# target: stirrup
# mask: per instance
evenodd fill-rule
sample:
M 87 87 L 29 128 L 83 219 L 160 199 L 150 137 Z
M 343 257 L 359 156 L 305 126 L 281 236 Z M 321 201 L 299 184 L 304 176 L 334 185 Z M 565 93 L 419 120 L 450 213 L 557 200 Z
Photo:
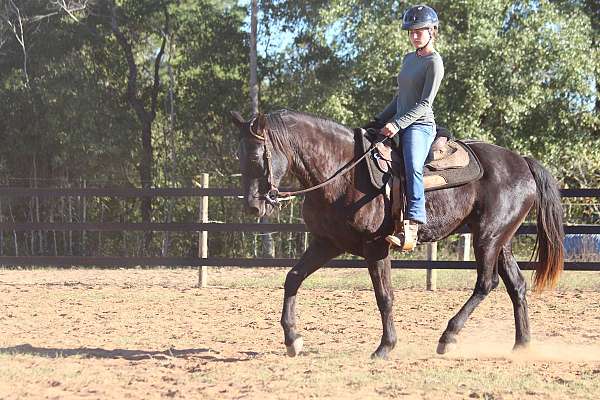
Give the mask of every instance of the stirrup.
M 403 236 L 404 235 L 398 234 L 399 235 L 394 234 L 392 235 L 387 235 L 385 238 L 386 241 L 392 245 L 398 247 L 403 248 L 404 243 Z

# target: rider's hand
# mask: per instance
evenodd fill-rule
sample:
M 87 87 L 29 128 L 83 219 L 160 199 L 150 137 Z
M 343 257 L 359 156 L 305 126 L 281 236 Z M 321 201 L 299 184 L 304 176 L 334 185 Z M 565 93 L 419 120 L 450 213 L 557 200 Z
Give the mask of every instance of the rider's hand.
M 399 129 L 393 124 L 392 123 L 388 123 L 381 129 L 380 133 L 387 137 L 392 137 L 397 133 Z

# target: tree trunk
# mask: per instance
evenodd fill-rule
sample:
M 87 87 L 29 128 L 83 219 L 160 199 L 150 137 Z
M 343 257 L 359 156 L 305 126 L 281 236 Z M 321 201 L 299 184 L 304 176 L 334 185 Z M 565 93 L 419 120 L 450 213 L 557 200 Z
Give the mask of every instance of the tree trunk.
M 157 103 L 160 84 L 160 78 L 159 74 L 162 58 L 164 54 L 167 38 L 164 34 L 161 46 L 154 60 L 154 69 L 153 84 L 149 91 L 150 104 L 148 109 L 142 96 L 143 90 L 139 89 L 138 74 L 138 67 L 135 61 L 134 53 L 132 45 L 127 37 L 121 29 L 118 22 L 119 8 L 113 0 L 112 7 L 111 29 L 124 53 L 128 67 L 127 90 L 127 101 L 133 109 L 142 126 L 142 145 L 139 171 L 142 188 L 151 188 L 153 183 L 153 157 L 152 134 L 152 125 L 156 117 Z M 152 199 L 144 196 L 141 200 L 141 208 L 142 222 L 150 223 L 152 215 Z M 154 232 L 149 231 L 144 233 L 141 255 L 148 255 Z M 169 32 L 169 16 L 165 7 L 165 25 L 162 32 Z
M 72 200 L 72 196 L 69 195 L 68 198 L 67 202 L 68 210 L 68 220 L 69 224 L 73 224 L 73 211 Z M 68 234 L 68 241 L 69 255 L 72 256 L 74 255 L 73 235 L 73 231 L 69 229 Z
M 66 219 L 65 206 L 65 197 L 61 195 L 60 202 L 60 208 L 61 222 L 64 223 Z M 68 250 L 67 243 L 68 243 L 67 236 L 67 232 L 64 230 L 61 231 L 62 235 L 62 243 L 63 247 L 62 251 L 63 255 L 64 255 L 68 254 Z
M 80 243 L 81 249 L 80 254 L 84 256 L 90 255 L 89 254 L 87 240 L 87 231 L 82 229 L 81 238 L 81 245 Z M 81 208 L 82 212 L 81 221 L 86 224 L 87 220 L 87 197 L 82 195 L 81 200 Z M 87 188 L 87 184 L 86 180 L 82 180 L 82 186 L 84 189 Z
M 251 21 L 250 50 L 250 78 L 249 87 L 252 113 L 256 115 L 259 111 L 258 92 L 259 92 L 257 74 L 257 28 L 258 0 L 252 0 Z
M 13 229 L 13 237 L 15 253 L 15 257 L 20 255 L 19 250 L 19 244 L 18 240 L 17 231 Z M 13 214 L 11 201 L 9 197 L 8 203 L 9 211 L 9 212 L 11 219 L 11 221 L 14 225 L 15 221 L 14 214 Z
M 167 72 L 169 77 L 167 95 L 165 102 L 165 109 L 168 114 L 168 123 L 164 131 L 165 143 L 170 163 L 165 163 L 165 176 L 169 186 L 173 187 L 176 185 L 177 155 L 175 139 L 175 112 L 174 103 L 175 79 L 172 66 L 172 58 L 174 51 L 173 36 L 172 32 L 168 31 L 163 33 L 168 39 L 168 56 L 166 62 Z M 163 244 L 161 253 L 163 257 L 167 257 L 171 241 L 171 232 L 165 231 L 163 234 Z M 166 219 L 166 223 L 171 223 L 173 219 L 174 206 L 175 200 L 171 198 L 166 199 L 167 204 Z
M 33 187 L 36 188 L 38 187 L 37 164 L 37 156 L 38 155 L 34 154 L 33 159 Z M 38 239 L 38 245 L 39 247 L 38 252 L 39 256 L 44 254 L 44 250 L 43 231 L 39 229 L 37 233 Z M 35 215 L 36 223 L 40 223 L 40 205 L 39 196 L 34 196 L 35 206 Z M 32 256 L 34 252 L 33 247 L 33 239 L 32 242 Z
M 139 170 L 142 188 L 149 189 L 152 187 L 153 177 L 152 171 L 153 161 L 153 152 L 151 136 L 152 132 L 152 122 L 147 120 L 144 124 L 142 134 L 142 152 Z M 152 218 L 152 197 L 143 197 L 141 200 L 141 210 L 142 222 L 146 223 L 150 223 Z M 143 237 L 140 254 L 143 255 L 148 255 L 154 233 L 150 231 L 145 231 Z

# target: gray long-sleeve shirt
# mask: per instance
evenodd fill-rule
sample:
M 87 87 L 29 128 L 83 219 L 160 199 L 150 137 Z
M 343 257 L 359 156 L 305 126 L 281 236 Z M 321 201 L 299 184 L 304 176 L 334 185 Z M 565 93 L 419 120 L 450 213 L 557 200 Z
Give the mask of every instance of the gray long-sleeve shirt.
M 421 57 L 414 52 L 409 53 L 404 57 L 401 69 L 397 78 L 398 88 L 395 96 L 385 109 L 375 118 L 384 123 L 390 122 L 396 125 L 398 129 L 403 129 L 416 122 L 430 123 L 434 124 L 435 122 L 432 106 L 444 74 L 444 68 L 441 56 L 435 51 L 429 55 Z

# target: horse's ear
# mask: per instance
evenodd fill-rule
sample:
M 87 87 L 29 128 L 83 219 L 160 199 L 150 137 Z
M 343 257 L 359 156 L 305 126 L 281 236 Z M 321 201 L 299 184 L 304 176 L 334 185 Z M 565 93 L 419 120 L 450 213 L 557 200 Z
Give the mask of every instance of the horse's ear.
M 244 119 L 238 111 L 230 111 L 230 113 L 233 123 L 237 126 L 241 128 L 245 121 Z

